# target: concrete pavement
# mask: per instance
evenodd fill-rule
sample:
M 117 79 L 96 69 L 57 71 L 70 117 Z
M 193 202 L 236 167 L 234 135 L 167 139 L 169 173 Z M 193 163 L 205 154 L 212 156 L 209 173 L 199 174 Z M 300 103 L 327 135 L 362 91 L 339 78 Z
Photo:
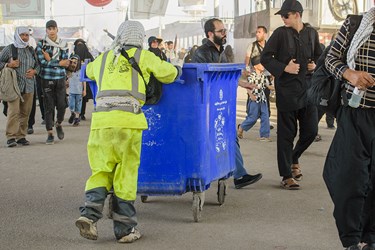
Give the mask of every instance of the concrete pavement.
M 170 197 L 164 196 L 150 197 L 146 203 L 142 203 L 137 199 L 136 206 L 139 222 L 139 228 L 143 235 L 142 239 L 130 245 L 116 244 L 112 230 L 112 222 L 105 217 L 98 223 L 99 237 L 98 241 L 90 241 L 80 237 L 74 222 L 79 216 L 78 207 L 83 204 L 83 199 L 85 182 L 90 173 L 86 150 L 92 106 L 92 101 L 88 104 L 87 121 L 82 121 L 80 127 L 73 127 L 64 121 L 65 138 L 62 142 L 57 139 L 54 146 L 45 145 L 46 133 L 38 112 L 34 134 L 27 137 L 32 142 L 30 146 L 5 148 L 5 116 L 0 116 L 0 249 L 180 249 L 228 249 L 273 250 L 315 250 L 342 249 L 332 214 L 333 206 L 322 178 L 323 165 L 334 131 L 326 129 L 325 122 L 320 123 L 319 130 L 323 140 L 312 145 L 302 157 L 300 162 L 303 170 L 304 178 L 301 183 L 302 189 L 296 192 L 280 189 L 276 158 L 276 129 L 271 131 L 272 142 L 257 142 L 259 124 L 245 134 L 240 142 L 246 168 L 251 174 L 263 172 L 263 179 L 251 186 L 238 190 L 234 189 L 233 180 L 228 181 L 228 192 L 224 205 L 218 206 L 215 181 L 206 192 L 206 199 L 200 223 L 194 223 L 191 210 L 192 200 L 192 193 Z M 245 116 L 245 91 L 239 88 L 237 118 L 239 123 Z M 274 106 L 271 121 L 276 123 Z M 67 111 L 66 120 L 69 116 Z

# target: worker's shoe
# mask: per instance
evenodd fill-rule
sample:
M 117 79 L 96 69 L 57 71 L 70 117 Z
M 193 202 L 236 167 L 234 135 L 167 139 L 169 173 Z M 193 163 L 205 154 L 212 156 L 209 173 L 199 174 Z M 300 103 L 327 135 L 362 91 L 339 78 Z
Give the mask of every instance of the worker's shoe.
M 98 236 L 96 222 L 86 217 L 81 216 L 75 223 L 75 224 L 78 228 L 80 231 L 80 235 L 85 238 L 88 239 L 93 240 L 97 240 Z
M 137 230 L 139 229 L 133 228 L 132 227 L 132 231 L 129 234 L 124 236 L 120 239 L 117 241 L 120 243 L 132 243 L 137 240 L 141 238 L 141 233 Z

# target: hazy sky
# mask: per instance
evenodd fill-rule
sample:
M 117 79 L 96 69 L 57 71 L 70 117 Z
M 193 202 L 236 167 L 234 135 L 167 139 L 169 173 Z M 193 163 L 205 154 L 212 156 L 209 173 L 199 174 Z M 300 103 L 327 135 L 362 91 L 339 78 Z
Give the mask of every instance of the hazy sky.
M 53 0 L 53 11 L 54 17 L 58 22 L 60 24 L 66 26 L 74 26 L 85 25 L 89 31 L 105 28 L 112 32 L 116 32 L 118 26 L 124 19 L 124 14 L 118 8 L 121 4 L 119 3 L 130 2 L 130 0 L 114 0 L 109 4 L 103 7 L 95 7 L 89 4 L 84 0 Z M 186 14 L 178 6 L 178 0 L 169 0 L 166 16 L 161 18 L 162 22 L 169 23 L 186 18 Z M 159 18 L 156 17 L 149 20 L 140 20 L 147 30 L 148 29 L 154 28 L 159 26 Z M 213 0 L 206 0 L 208 15 L 213 15 Z M 46 16 L 48 17 L 50 13 L 50 0 L 46 0 Z M 224 4 L 232 0 L 218 0 L 223 4 Z
M 93 33 L 95 38 L 98 42 L 108 38 L 103 31 L 104 28 L 108 29 L 112 34 L 116 34 L 118 26 L 125 19 L 125 13 L 120 11 L 119 7 L 126 2 L 130 3 L 130 0 L 114 0 L 109 4 L 103 7 L 95 7 L 89 4 L 84 0 L 45 0 L 46 13 L 46 19 L 49 19 L 51 14 L 50 3 L 53 2 L 52 9 L 53 17 L 57 22 L 60 27 L 67 26 L 85 26 L 89 33 L 92 40 Z M 145 27 L 146 30 L 159 27 L 160 20 L 165 24 L 180 20 L 184 20 L 187 16 L 178 5 L 178 0 L 169 0 L 166 15 L 160 18 L 158 17 L 151 18 L 150 20 L 140 20 Z M 214 0 L 206 0 L 207 16 L 213 16 L 213 4 Z M 219 0 L 221 5 L 227 5 L 231 0 Z M 40 25 L 44 25 L 45 21 L 43 20 Z M 224 10 L 228 10 L 228 6 L 225 6 Z M 95 41 L 91 40 L 95 45 Z

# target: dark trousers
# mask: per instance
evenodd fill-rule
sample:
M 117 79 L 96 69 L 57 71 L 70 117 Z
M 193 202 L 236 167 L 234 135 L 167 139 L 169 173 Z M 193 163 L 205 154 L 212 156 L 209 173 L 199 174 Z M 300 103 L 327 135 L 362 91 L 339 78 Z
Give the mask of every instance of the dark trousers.
M 270 101 L 269 102 L 270 91 L 271 93 L 270 89 L 266 88 L 265 88 L 264 93 L 265 93 L 268 109 L 269 117 L 271 116 Z
M 32 104 L 32 108 L 29 116 L 28 123 L 28 128 L 32 128 L 34 126 L 35 122 L 36 105 L 36 89 L 34 89 L 34 92 Z
M 292 177 L 291 168 L 292 164 L 298 164 L 298 161 L 303 152 L 311 145 L 314 140 L 317 133 L 318 125 L 317 118 L 318 116 L 316 107 L 310 105 L 295 111 L 290 111 L 284 112 L 277 110 L 277 155 L 279 171 L 280 176 L 287 177 Z M 294 140 L 297 134 L 298 124 L 299 126 L 299 138 L 294 148 Z
M 67 105 L 66 94 L 65 77 L 57 80 L 48 80 L 42 79 L 41 82 L 44 98 L 45 119 L 46 123 L 46 130 L 48 131 L 52 130 L 54 118 L 54 112 L 55 106 L 57 111 L 57 123 L 61 123 L 64 120 L 65 112 Z
M 318 124 L 319 122 L 325 113 L 326 117 L 326 121 L 327 127 L 333 127 L 334 125 L 334 116 L 330 113 L 329 112 L 327 113 L 323 110 L 321 108 L 317 107 L 318 111 Z
M 334 215 L 340 238 L 344 248 L 356 244 L 362 241 L 368 243 L 375 243 L 375 191 L 374 193 L 375 182 L 375 110 L 359 108 L 355 109 L 348 107 L 340 107 L 337 113 L 337 129 L 328 153 L 325 164 L 323 173 L 323 177 L 333 202 L 335 206 L 334 211 Z
M 90 84 L 88 83 L 86 83 L 86 96 L 83 97 L 82 102 L 80 117 L 85 116 L 86 107 L 86 103 L 90 100 L 88 99 L 93 99 L 93 96 L 91 91 Z

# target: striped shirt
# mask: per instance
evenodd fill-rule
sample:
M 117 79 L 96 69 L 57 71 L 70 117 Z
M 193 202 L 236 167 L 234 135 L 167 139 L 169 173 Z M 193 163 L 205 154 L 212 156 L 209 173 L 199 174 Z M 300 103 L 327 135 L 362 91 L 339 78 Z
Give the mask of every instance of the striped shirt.
M 19 64 L 20 67 L 14 68 L 16 72 L 17 76 L 17 80 L 19 88 L 22 94 L 27 93 L 34 93 L 35 83 L 36 85 L 35 76 L 32 78 L 26 78 L 26 74 L 27 70 L 31 69 L 35 69 L 38 74 L 39 70 L 39 64 L 35 61 L 36 57 L 30 52 L 33 51 L 34 53 L 34 50 L 28 48 L 17 48 Z M 12 49 L 11 45 L 7 45 L 0 53 L 0 69 L 3 69 L 6 63 L 8 63 L 12 57 Z
M 50 61 L 45 60 L 42 50 L 43 46 L 47 43 L 43 40 L 39 42 L 38 42 L 36 51 L 41 68 L 40 73 L 40 77 L 47 80 L 57 80 L 66 77 L 66 73 L 65 68 L 59 65 L 59 61 L 64 59 L 68 59 L 68 51 L 66 50 L 58 49 L 59 56 L 60 57 L 56 59 L 52 59 L 52 54 L 54 49 L 57 49 L 52 46 L 47 45 L 45 51 L 48 52 L 51 57 Z
M 350 45 L 349 40 L 349 20 L 347 19 L 344 23 L 339 32 L 326 58 L 325 63 L 327 69 L 338 79 L 343 80 L 343 73 L 348 67 L 346 63 L 346 58 L 344 58 L 344 53 L 348 49 Z M 357 56 L 355 60 L 355 70 L 368 72 L 375 79 L 375 30 L 373 30 L 371 35 L 368 40 L 364 42 L 362 46 L 358 49 Z M 364 108 L 375 108 L 375 86 L 367 89 L 363 96 L 359 107 Z M 346 82 L 345 86 L 348 100 L 350 99 L 353 91 L 354 90 L 354 86 Z

